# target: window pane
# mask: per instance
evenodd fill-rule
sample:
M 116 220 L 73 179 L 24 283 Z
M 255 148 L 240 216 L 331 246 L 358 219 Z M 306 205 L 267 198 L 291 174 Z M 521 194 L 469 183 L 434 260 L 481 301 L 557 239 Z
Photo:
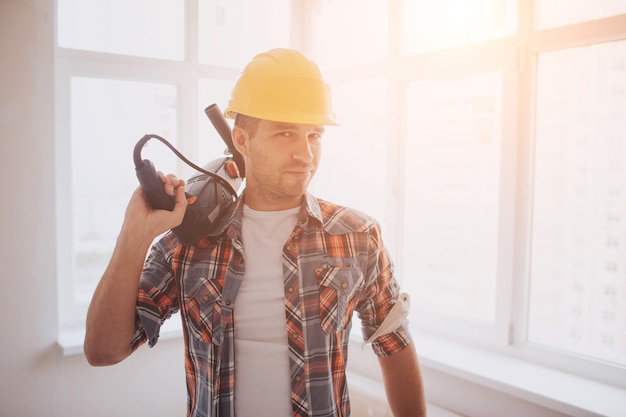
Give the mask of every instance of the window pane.
M 540 54 L 539 58 L 538 75 L 531 266 L 531 281 L 529 341 L 626 365 L 626 180 L 626 41 Z
M 184 0 L 135 0 L 131 1 L 119 0 L 58 0 L 58 38 L 59 46 L 69 48 L 136 56 L 176 60 L 182 60 L 184 56 Z
M 225 67 L 233 67 L 240 69 L 251 60 L 253 56 L 263 51 L 278 47 L 289 47 L 290 41 L 290 29 L 291 21 L 290 0 L 269 0 L 261 1 L 239 0 L 199 0 L 199 59 L 201 63 Z
M 539 15 L 538 22 L 541 29 L 577 23 L 616 15 L 626 13 L 626 0 L 597 0 L 593 1 L 583 0 L 540 0 L 538 3 Z
M 388 43 L 388 24 L 389 6 L 388 2 L 376 0 L 325 0 L 320 2 L 316 14 L 313 18 L 314 28 L 314 53 L 321 67 L 328 70 L 349 65 L 363 64 L 378 61 L 387 57 Z
M 89 297 L 110 257 L 130 195 L 138 185 L 133 162 L 133 150 L 136 142 L 146 134 L 156 134 L 164 137 L 174 145 L 177 119 L 176 110 L 176 86 L 122 81 L 83 78 L 73 78 L 71 84 L 71 155 L 73 244 L 75 288 L 77 296 Z M 176 158 L 166 146 L 152 139 L 142 152 L 142 158 L 153 161 L 157 169 L 166 172 L 175 172 Z
M 387 229 L 385 219 L 388 184 L 387 179 L 387 165 L 388 161 L 386 119 L 386 81 L 382 78 L 374 78 L 350 82 L 332 84 L 333 104 L 341 126 L 327 126 L 323 141 L 323 152 L 319 168 L 312 186 L 312 191 L 322 198 L 359 209 L 376 218 L 381 224 L 384 234 Z M 388 246 L 392 243 L 390 239 L 386 239 Z M 370 103 L 376 103 L 375 107 Z
M 402 18 L 402 51 L 406 54 L 421 52 L 429 50 L 454 46 L 501 37 L 513 34 L 516 30 L 517 12 L 517 0 L 404 0 Z
M 481 323 L 494 323 L 495 308 L 499 205 L 501 130 L 501 73 L 493 72 L 447 81 L 424 81 L 409 84 L 407 93 L 406 158 L 405 162 L 403 271 L 405 287 L 411 288 L 415 307 L 426 311 Z

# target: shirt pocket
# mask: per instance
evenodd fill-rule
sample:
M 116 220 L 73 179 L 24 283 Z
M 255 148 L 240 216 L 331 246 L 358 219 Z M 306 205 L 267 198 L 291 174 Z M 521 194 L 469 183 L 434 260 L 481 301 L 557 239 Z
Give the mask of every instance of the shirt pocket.
M 356 301 L 361 291 L 364 278 L 362 271 L 356 267 L 348 266 L 326 266 L 314 269 L 319 286 L 320 310 L 321 327 L 327 334 L 333 334 L 341 332 L 346 326 L 350 322 Z
M 222 288 L 215 280 L 211 280 L 204 277 L 199 279 L 195 279 L 191 278 L 192 284 L 189 289 L 183 292 L 183 305 L 185 313 L 184 321 L 190 334 L 198 340 L 205 343 L 211 343 L 220 346 L 222 337 L 221 320 L 221 310 Z

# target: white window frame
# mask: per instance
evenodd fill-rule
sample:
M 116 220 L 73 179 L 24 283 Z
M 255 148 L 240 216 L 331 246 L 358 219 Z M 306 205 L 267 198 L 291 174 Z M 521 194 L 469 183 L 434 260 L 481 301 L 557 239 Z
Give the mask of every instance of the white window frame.
M 541 53 L 622 40 L 626 40 L 626 13 L 620 15 L 538 31 L 532 31 L 529 26 L 525 28 L 523 36 L 526 47 L 520 51 L 521 68 L 520 77 L 520 106 L 518 114 L 520 138 L 518 164 L 519 180 L 516 198 L 522 203 L 517 205 L 518 212 L 515 227 L 515 259 L 514 294 L 522 294 L 524 301 L 514 299 L 510 346 L 509 351 L 513 351 L 518 357 L 582 377 L 590 378 L 626 389 L 626 368 L 596 360 L 556 351 L 527 342 L 529 307 L 528 297 L 530 277 L 530 260 L 531 244 L 530 239 L 532 208 L 533 157 L 535 136 L 535 106 L 538 57 Z M 522 12 L 530 16 L 532 9 L 532 4 L 521 7 Z
M 55 32 L 55 122 L 56 152 L 57 228 L 58 266 L 59 322 L 59 341 L 63 348 L 70 353 L 79 350 L 77 346 L 81 344 L 88 302 L 75 298 L 73 280 L 73 268 L 72 213 L 65 202 L 71 201 L 71 141 L 70 101 L 71 81 L 73 77 L 80 77 L 126 81 L 136 81 L 175 85 L 177 89 L 177 124 L 178 148 L 184 155 L 195 155 L 197 113 L 192 105 L 198 102 L 196 80 L 201 71 L 194 54 L 197 36 L 197 24 L 196 13 L 185 12 L 186 35 L 185 59 L 181 62 L 78 50 L 59 47 Z M 211 77 L 223 77 L 224 70 L 215 74 L 208 72 Z M 186 2 L 185 7 L 193 6 L 196 2 Z

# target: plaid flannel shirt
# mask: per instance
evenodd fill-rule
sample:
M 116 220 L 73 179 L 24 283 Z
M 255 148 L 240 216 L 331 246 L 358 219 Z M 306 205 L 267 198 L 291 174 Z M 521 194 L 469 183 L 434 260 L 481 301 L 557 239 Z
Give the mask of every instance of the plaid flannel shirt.
M 286 332 L 289 348 L 292 410 L 295 417 L 323 417 L 350 416 L 348 388 L 345 374 L 349 333 L 354 311 L 359 314 L 364 340 L 373 335 L 399 297 L 399 287 L 393 275 L 392 264 L 383 245 L 378 224 L 371 218 L 357 211 L 325 202 L 307 194 L 301 209 L 298 222 L 284 246 L 282 259 L 284 275 Z M 222 218 L 217 235 L 208 236 L 191 246 L 182 246 L 170 232 L 152 247 L 144 268 L 138 293 L 136 329 L 132 342 L 133 349 L 147 341 L 151 347 L 157 342 L 161 324 L 174 312 L 180 311 L 186 352 L 185 362 L 188 396 L 188 417 L 234 417 L 235 374 L 234 335 L 236 324 L 233 319 L 237 292 L 244 275 L 244 249 L 241 244 L 242 198 Z M 411 340 L 405 321 L 399 329 L 376 339 L 371 345 L 378 356 L 391 355 L 405 348 Z

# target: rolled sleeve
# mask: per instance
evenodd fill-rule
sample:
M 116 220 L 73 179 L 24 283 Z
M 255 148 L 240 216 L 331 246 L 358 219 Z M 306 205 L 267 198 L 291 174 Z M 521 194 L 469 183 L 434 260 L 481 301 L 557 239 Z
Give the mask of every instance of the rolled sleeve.
M 405 320 L 401 327 L 394 331 L 380 336 L 372 342 L 372 349 L 377 356 L 382 357 L 390 356 L 401 351 L 409 345 L 411 341 L 411 336 L 408 327 L 408 321 Z
M 393 265 L 381 240 L 379 227 L 376 223 L 370 234 L 370 246 L 367 272 L 369 285 L 365 293 L 366 295 L 359 305 L 358 312 L 361 320 L 363 337 L 366 342 L 377 330 L 388 316 L 392 308 L 399 300 L 400 288 L 394 274 Z M 382 335 L 372 341 L 372 348 L 377 356 L 389 356 L 402 350 L 410 344 L 411 338 L 406 318 L 398 328 Z
M 147 341 L 147 336 L 138 314 L 136 314 L 135 319 L 135 330 L 132 337 L 131 342 L 131 347 L 133 352 Z
M 170 239 L 164 238 L 153 246 L 144 266 L 139 284 L 136 308 L 135 330 L 132 341 L 133 349 L 147 341 L 150 347 L 154 346 L 158 341 L 160 329 L 163 322 L 179 310 L 178 289 L 175 283 L 174 276 L 171 265 L 168 261 L 173 249 L 168 246 Z

